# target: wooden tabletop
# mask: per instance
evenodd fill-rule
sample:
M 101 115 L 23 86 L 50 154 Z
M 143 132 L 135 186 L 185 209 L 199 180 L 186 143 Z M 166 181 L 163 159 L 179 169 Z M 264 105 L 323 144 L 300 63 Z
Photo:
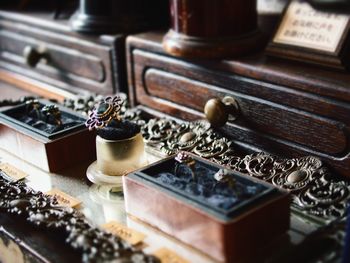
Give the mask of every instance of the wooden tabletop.
M 7 99 L 17 99 L 23 96 L 29 96 L 34 94 L 30 92 L 16 87 L 12 85 L 10 85 L 4 82 L 0 81 L 0 100 Z

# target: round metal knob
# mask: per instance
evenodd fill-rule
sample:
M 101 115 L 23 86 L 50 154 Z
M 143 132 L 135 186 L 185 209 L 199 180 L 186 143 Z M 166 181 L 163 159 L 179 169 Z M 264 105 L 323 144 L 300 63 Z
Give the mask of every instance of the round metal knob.
M 221 100 L 217 98 L 209 99 L 205 105 L 204 110 L 207 119 L 213 127 L 222 127 L 226 123 L 229 118 L 229 116 L 231 120 L 235 120 L 238 116 L 239 112 L 239 107 L 237 102 L 233 97 L 227 96 Z
M 46 54 L 43 52 L 38 51 L 37 49 L 31 46 L 26 46 L 23 51 L 23 55 L 25 59 L 26 64 L 31 67 L 35 67 L 39 62 L 41 59 L 46 58 Z

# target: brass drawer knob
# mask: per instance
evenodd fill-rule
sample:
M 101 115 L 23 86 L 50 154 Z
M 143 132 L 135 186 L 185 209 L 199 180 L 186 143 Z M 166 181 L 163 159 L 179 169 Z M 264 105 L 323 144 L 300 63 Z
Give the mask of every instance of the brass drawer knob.
M 26 46 L 23 51 L 23 55 L 25 59 L 25 63 L 29 66 L 32 67 L 36 67 L 36 66 L 42 59 L 47 58 L 47 54 L 44 52 L 40 51 L 35 48 L 31 46 Z
M 234 120 L 238 117 L 239 113 L 239 107 L 237 102 L 233 97 L 227 96 L 221 100 L 217 98 L 214 98 L 207 101 L 204 108 L 204 112 L 209 123 L 214 127 L 222 127 L 227 121 L 230 116 L 230 120 Z

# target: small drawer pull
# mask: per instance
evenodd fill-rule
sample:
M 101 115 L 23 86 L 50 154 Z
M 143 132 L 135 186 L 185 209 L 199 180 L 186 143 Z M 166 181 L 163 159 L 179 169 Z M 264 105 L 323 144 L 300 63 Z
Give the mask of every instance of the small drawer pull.
M 25 63 L 29 66 L 32 67 L 36 67 L 36 66 L 42 59 L 47 58 L 47 53 L 39 50 L 31 46 L 26 46 L 23 51 L 23 55 L 25 59 Z
M 214 98 L 207 101 L 204 108 L 204 112 L 209 123 L 214 127 L 222 127 L 227 121 L 230 116 L 230 120 L 234 120 L 238 117 L 239 113 L 239 106 L 237 102 L 233 97 L 227 96 L 221 100 L 217 98 Z

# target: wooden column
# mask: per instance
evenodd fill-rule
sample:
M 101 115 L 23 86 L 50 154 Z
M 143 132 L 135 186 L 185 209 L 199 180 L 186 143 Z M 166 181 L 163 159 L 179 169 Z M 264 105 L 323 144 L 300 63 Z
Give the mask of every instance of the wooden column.
M 170 0 L 171 22 L 171 28 L 164 38 L 163 43 L 164 49 L 169 53 L 176 56 L 189 57 L 208 57 L 206 58 L 233 56 L 240 55 L 256 49 L 263 44 L 261 36 L 257 26 L 257 21 L 256 0 L 239 0 L 235 1 L 229 0 Z

